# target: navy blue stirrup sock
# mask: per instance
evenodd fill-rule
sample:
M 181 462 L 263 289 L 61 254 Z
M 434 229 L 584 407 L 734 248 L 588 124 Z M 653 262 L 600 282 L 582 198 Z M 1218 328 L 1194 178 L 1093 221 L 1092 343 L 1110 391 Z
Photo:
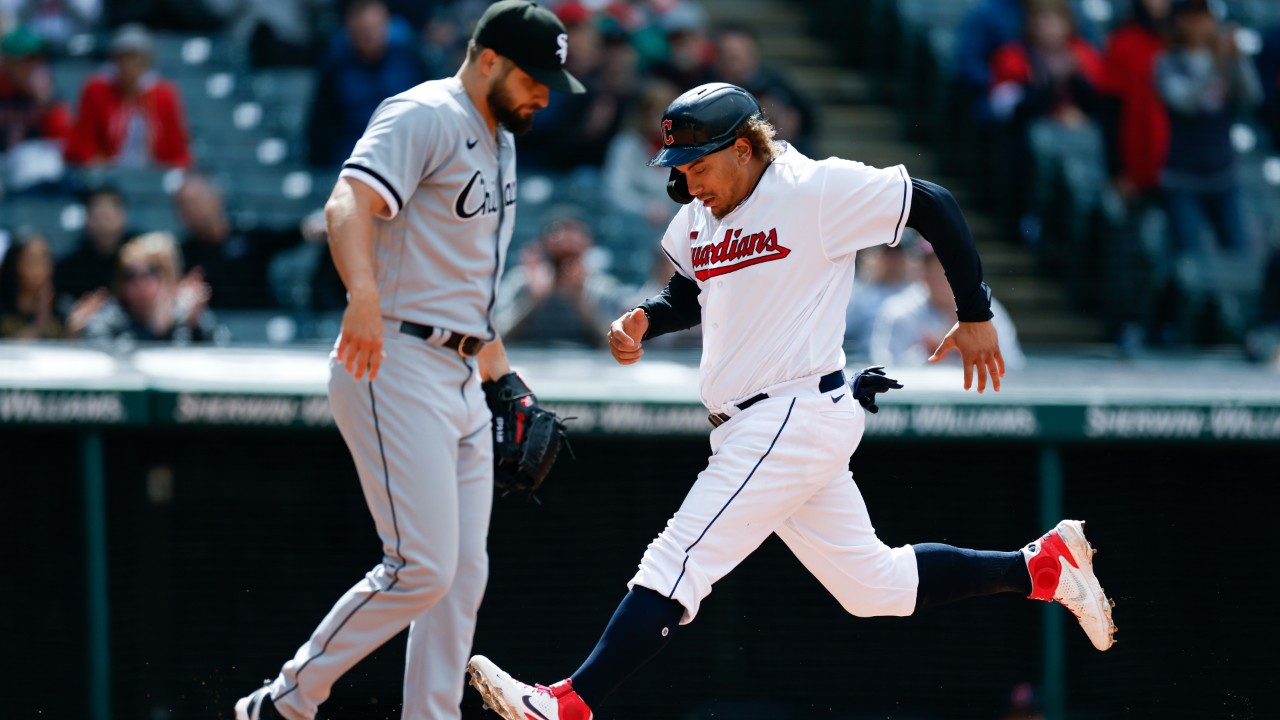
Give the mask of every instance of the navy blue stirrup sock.
M 635 586 L 621 602 L 589 657 L 571 677 L 573 689 L 593 711 L 601 701 L 619 687 L 625 679 L 665 647 L 685 611 L 681 604 L 647 588 Z
M 1005 552 L 964 549 L 937 543 L 924 543 L 913 546 L 917 561 L 919 581 L 915 611 L 971 597 L 1007 592 L 1018 592 L 1024 595 L 1031 595 L 1031 578 L 1021 551 Z

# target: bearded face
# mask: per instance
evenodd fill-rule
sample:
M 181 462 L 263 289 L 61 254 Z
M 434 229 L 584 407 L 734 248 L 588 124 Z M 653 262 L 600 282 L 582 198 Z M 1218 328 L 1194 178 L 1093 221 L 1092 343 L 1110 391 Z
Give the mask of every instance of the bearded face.
M 486 99 L 497 121 L 504 127 L 515 135 L 523 135 L 532 128 L 535 112 L 545 105 L 530 101 L 522 102 L 513 88 L 513 72 L 514 66 L 504 61 L 504 68 L 501 74 L 494 78 L 487 94 Z

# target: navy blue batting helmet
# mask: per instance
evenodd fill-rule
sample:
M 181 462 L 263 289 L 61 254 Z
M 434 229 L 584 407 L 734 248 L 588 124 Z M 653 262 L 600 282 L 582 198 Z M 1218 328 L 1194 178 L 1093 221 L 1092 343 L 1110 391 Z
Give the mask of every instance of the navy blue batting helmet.
M 733 144 L 737 128 L 748 119 L 761 116 L 761 109 L 755 97 L 741 87 L 726 83 L 709 83 L 694 88 L 677 97 L 668 107 L 662 117 L 662 133 L 663 147 L 649 162 L 649 166 L 672 167 L 686 164 Z

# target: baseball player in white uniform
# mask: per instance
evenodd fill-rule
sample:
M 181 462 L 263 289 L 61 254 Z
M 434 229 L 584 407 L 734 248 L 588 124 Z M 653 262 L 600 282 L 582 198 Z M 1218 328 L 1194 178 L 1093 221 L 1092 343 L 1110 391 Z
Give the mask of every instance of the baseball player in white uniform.
M 524 0 L 504 0 L 489 7 L 478 22 L 465 60 L 455 77 L 422 84 L 382 102 L 346 164 L 326 206 L 331 252 L 348 292 L 348 303 L 330 364 L 329 398 L 335 420 L 350 450 L 383 546 L 383 560 L 344 594 L 275 679 L 235 703 L 236 720 L 313 719 L 338 678 L 374 649 L 409 627 L 402 717 L 408 720 L 459 719 L 464 670 L 489 569 L 485 545 L 494 487 L 491 417 L 481 385 L 512 373 L 493 325 L 494 296 L 513 229 L 515 205 L 515 134 L 528 130 L 534 113 L 547 105 L 549 89 L 581 93 L 584 87 L 563 69 L 567 51 L 566 30 L 553 13 Z
M 951 194 L 933 183 L 911 179 L 903 166 L 879 169 L 836 158 L 816 162 L 777 140 L 751 94 L 733 85 L 718 83 L 693 88 L 669 105 L 662 122 L 663 148 L 650 163 L 672 168 L 670 194 L 688 203 L 672 220 L 661 245 L 677 268 L 664 292 L 614 321 L 608 332 L 613 357 L 624 366 L 641 360 L 643 340 L 700 323 L 704 334 L 699 391 L 712 419 L 711 459 L 672 518 L 646 551 L 623 599 L 593 652 L 571 676 L 548 687 L 522 683 L 479 654 L 468 663 L 472 682 L 488 706 L 507 720 L 586 720 L 624 679 L 666 645 L 677 626 L 691 622 L 714 585 L 774 532 L 852 615 L 908 616 L 924 608 L 969 597 L 1009 591 L 1061 603 L 1076 615 L 1094 646 L 1103 651 L 1114 642 L 1110 604 L 1092 571 L 1092 552 L 1079 521 L 1065 520 L 1039 539 L 1013 552 L 977 551 L 932 543 L 890 548 L 878 539 L 848 463 L 865 429 L 863 403 L 874 406 L 874 395 L 846 382 L 842 346 L 845 309 L 854 286 L 854 253 L 872 245 L 897 243 L 905 225 L 930 238 L 953 286 L 959 319 L 933 355 L 935 361 L 955 350 L 964 358 L 964 388 L 999 388 L 1003 365 L 973 238 Z

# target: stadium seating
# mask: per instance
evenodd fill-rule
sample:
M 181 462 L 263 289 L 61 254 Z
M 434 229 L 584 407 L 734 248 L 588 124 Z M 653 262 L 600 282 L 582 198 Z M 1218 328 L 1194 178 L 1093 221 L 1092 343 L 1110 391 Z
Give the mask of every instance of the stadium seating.
M 969 170 L 968 180 L 988 188 L 986 204 L 999 212 L 1010 212 L 998 200 L 1003 191 L 988 158 L 992 149 L 972 121 L 949 71 L 957 27 L 979 0 L 873 0 L 869 16 L 879 30 L 868 38 L 877 47 L 868 54 L 874 69 L 889 79 L 879 84 L 888 100 L 894 101 L 906 118 L 930 118 L 932 122 L 910 122 L 916 138 L 931 142 L 946 169 L 957 174 Z M 1170 259 L 1162 211 L 1129 225 L 1119 222 L 1106 202 L 1085 218 L 1059 216 L 1042 220 L 1050 232 L 1039 250 L 1042 274 L 1062 278 L 1078 307 L 1094 311 L 1102 310 L 1105 248 L 1130 228 L 1140 228 L 1143 263 L 1156 270 L 1155 288 L 1163 276 L 1172 283 L 1179 297 L 1177 319 L 1184 335 L 1192 335 L 1195 323 L 1216 325 L 1219 339 L 1239 340 L 1255 317 L 1260 280 L 1258 254 L 1237 258 L 1210 251 L 1206 260 L 1194 260 L 1192 255 Z M 1234 132 L 1241 163 L 1242 195 L 1253 249 L 1260 254 L 1280 236 L 1280 156 L 1247 117 Z M 1242 25 L 1241 48 L 1246 53 L 1256 52 L 1258 33 L 1280 22 L 1280 3 L 1264 0 L 1224 0 L 1229 17 Z M 1103 37 L 1126 16 L 1128 3 L 1123 0 L 1078 0 L 1077 7 Z M 1055 231 L 1080 223 L 1087 227 L 1088 247 L 1053 247 Z M 1052 206 L 1066 213 L 1076 204 L 1069 183 L 1057 182 Z
M 224 344 L 269 345 L 281 345 L 299 341 L 299 325 L 295 318 L 285 311 L 272 309 L 261 310 L 221 310 L 214 313 L 216 324 L 215 341 Z
M 316 83 L 315 72 L 309 68 L 273 68 L 253 71 L 250 84 L 252 97 L 262 106 L 264 125 L 273 135 L 284 138 L 289 145 L 288 156 L 293 159 L 302 159 L 305 155 L 304 138 L 305 138 L 307 114 Z
M 87 77 L 103 65 L 100 60 L 87 57 L 60 58 L 51 64 L 52 77 L 56 96 L 65 101 L 73 112 L 76 110 L 81 89 Z
M 240 226 L 290 227 L 322 207 L 335 179 L 333 172 L 318 172 L 305 165 L 305 123 L 316 80 L 311 68 L 251 68 L 244 49 L 224 35 L 162 32 L 155 34 L 156 69 L 177 84 L 183 97 L 197 170 L 211 175 L 227 193 L 228 209 Z M 950 78 L 950 67 L 959 25 L 982 0 L 870 0 L 856 11 L 868 49 L 862 51 L 881 96 L 914 121 L 905 124 L 912 139 L 931 143 L 945 172 L 984 187 L 995 174 L 980 155 L 989 154 Z M 597 204 L 595 183 L 585 177 L 527 172 L 521 174 L 519 214 L 512 247 L 514 253 L 534 238 L 547 219 L 567 207 L 577 208 L 594 228 L 598 244 L 612 259 L 615 273 L 629 281 L 627 267 L 645 268 L 653 238 L 638 223 L 588 210 Z M 109 181 L 121 189 L 130 206 L 131 227 L 173 230 L 178 228 L 170 197 L 181 178 L 177 173 L 152 170 L 74 172 L 73 190 Z M 1263 246 L 1280 234 L 1280 157 L 1262 141 L 1241 156 L 1245 195 L 1254 239 Z M 1244 278 L 1236 283 L 1229 263 L 1218 270 L 1188 269 L 1176 262 L 1170 271 L 1182 292 L 1196 303 L 1222 309 L 1224 325 L 1235 328 L 1247 326 L 1254 289 Z M 62 195 L 0 204 L 0 225 L 32 224 L 45 229 L 59 254 L 70 249 L 84 219 L 77 197 Z M 1044 273 L 1062 279 L 1082 308 L 1096 307 L 1104 271 L 1100 263 L 1045 264 Z M 85 77 L 103 63 L 103 38 L 77 56 L 58 58 L 53 67 L 57 91 L 73 105 Z M 273 278 L 283 305 L 297 308 L 301 282 L 314 262 L 310 249 L 281 259 Z M 1280 21 L 1280 3 L 1263 0 L 1224 0 L 1233 18 L 1258 31 Z M 1104 34 L 1125 16 L 1127 0 L 1073 0 L 1082 13 Z M 1066 257 L 1087 258 L 1110 240 L 1108 233 L 1125 232 L 1107 217 L 1059 219 L 1087 224 L 1090 248 L 1063 248 Z M 1159 222 L 1145 222 L 1147 260 L 1156 264 L 1163 247 Z M 990 204 L 999 191 L 975 196 L 979 204 Z M 1054 204 L 1070 208 L 1073 198 L 1062 193 Z M 1207 289 L 1214 283 L 1222 284 L 1225 295 Z
M 44 235 L 49 242 L 54 257 L 65 255 L 73 248 L 83 228 L 85 219 L 85 208 L 77 197 L 65 194 L 24 196 L 20 198 L 6 198 L 0 205 L 0 228 L 16 231 L 35 230 Z

